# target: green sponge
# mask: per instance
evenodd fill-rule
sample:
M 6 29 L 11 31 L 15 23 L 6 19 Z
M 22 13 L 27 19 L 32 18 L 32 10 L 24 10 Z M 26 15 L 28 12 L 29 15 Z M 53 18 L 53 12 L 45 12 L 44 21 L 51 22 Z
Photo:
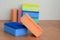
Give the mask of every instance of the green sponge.
M 38 24 L 39 23 L 39 19 L 37 18 L 31 18 Z

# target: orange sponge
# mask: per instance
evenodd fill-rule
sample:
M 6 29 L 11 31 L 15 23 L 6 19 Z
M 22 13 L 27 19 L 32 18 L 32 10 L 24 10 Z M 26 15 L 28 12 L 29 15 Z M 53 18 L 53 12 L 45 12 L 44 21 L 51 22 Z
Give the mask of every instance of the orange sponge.
M 11 10 L 11 19 L 12 17 L 11 21 L 13 22 L 16 22 L 17 20 L 17 10 L 15 8 Z
M 41 34 L 43 30 L 42 29 L 39 25 L 35 23 L 31 17 L 27 14 L 26 14 L 21 18 L 21 22 L 26 26 L 27 29 L 28 27 L 28 31 L 29 30 L 37 37 Z

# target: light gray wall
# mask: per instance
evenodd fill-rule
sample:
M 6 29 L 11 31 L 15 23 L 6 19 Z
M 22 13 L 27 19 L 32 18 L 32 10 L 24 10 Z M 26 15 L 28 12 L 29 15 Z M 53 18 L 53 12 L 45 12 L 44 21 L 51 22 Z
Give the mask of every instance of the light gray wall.
M 20 8 L 20 5 L 23 3 L 28 3 L 35 4 L 39 4 L 40 6 L 39 10 L 40 12 L 39 19 L 42 20 L 60 20 L 60 0 L 0 0 L 0 20 L 10 20 L 11 16 L 10 10 L 13 8 Z

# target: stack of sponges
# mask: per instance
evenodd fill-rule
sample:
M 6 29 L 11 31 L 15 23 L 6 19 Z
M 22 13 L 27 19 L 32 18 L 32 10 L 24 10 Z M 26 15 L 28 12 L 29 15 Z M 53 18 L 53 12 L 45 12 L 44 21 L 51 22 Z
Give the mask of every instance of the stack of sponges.
M 36 4 L 22 4 L 22 16 L 26 14 L 27 12 L 29 16 L 37 23 L 39 23 L 39 6 Z
M 34 35 L 37 37 L 42 33 L 42 28 L 40 28 L 40 27 L 37 23 L 40 21 L 38 20 L 39 16 L 38 5 L 36 4 L 23 4 L 22 6 L 22 10 L 18 9 L 12 9 L 11 13 L 12 15 L 12 22 L 6 22 L 4 25 L 4 31 L 9 33 L 15 36 L 20 36 L 28 34 L 28 30 Z M 22 17 L 21 18 L 21 16 L 22 16 Z

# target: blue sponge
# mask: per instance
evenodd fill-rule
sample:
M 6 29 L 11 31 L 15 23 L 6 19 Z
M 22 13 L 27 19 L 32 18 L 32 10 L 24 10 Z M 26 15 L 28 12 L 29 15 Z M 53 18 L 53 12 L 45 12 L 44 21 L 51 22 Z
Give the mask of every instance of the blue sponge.
M 39 12 L 33 12 L 27 11 L 23 11 L 22 14 L 22 16 L 26 14 L 27 12 L 29 16 L 33 18 L 38 18 L 39 16 Z
M 26 35 L 28 31 L 27 30 L 24 25 L 21 24 L 16 22 L 6 22 L 4 25 L 4 31 L 9 33 L 15 36 L 19 36 Z

